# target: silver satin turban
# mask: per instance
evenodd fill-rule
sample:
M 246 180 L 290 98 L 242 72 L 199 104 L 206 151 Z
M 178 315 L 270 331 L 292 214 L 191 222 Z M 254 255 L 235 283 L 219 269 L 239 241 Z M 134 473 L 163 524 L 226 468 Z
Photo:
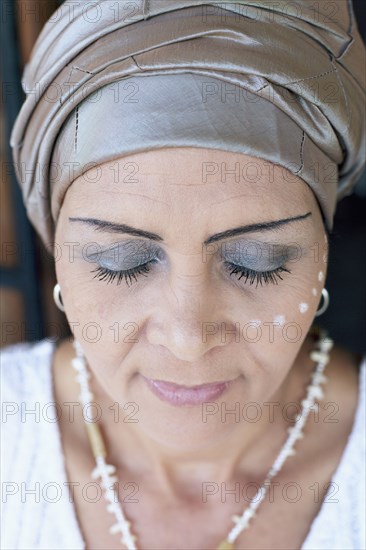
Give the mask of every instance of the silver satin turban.
M 277 1 L 134 0 L 79 2 L 66 0 L 52 16 L 42 30 L 23 75 L 22 84 L 27 96 L 14 126 L 11 138 L 15 167 L 29 218 L 50 251 L 55 226 L 63 199 L 69 184 L 89 169 L 125 155 L 164 147 L 187 146 L 221 149 L 262 158 L 284 167 L 307 183 L 315 194 L 327 225 L 331 230 L 337 200 L 350 193 L 365 165 L 365 47 L 359 34 L 351 2 L 346 0 L 314 3 L 307 0 Z

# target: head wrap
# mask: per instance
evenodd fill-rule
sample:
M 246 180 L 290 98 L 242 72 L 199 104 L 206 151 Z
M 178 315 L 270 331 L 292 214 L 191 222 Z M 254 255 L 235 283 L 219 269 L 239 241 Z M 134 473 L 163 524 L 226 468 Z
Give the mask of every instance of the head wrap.
M 365 165 L 365 48 L 358 30 L 351 1 L 341 0 L 334 3 L 238 0 L 231 2 L 196 0 L 135 0 L 80 2 L 66 0 L 46 23 L 37 40 L 23 74 L 22 85 L 27 95 L 12 131 L 11 142 L 16 172 L 29 218 L 46 245 L 51 251 L 55 226 L 65 193 L 72 181 L 94 166 L 130 154 L 164 147 L 185 146 L 205 147 L 245 153 L 283 166 L 306 182 L 315 194 L 327 226 L 331 230 L 337 200 L 350 193 Z

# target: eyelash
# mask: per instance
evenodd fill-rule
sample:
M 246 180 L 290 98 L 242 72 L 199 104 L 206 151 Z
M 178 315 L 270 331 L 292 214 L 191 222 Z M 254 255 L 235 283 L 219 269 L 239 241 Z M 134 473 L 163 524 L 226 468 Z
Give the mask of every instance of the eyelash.
M 255 280 L 257 281 L 256 288 L 264 282 L 266 284 L 278 284 L 278 279 L 284 280 L 279 273 L 284 272 L 291 273 L 291 271 L 282 266 L 270 271 L 259 272 L 245 267 L 238 266 L 230 262 L 224 261 L 224 264 L 227 269 L 231 271 L 229 275 L 232 276 L 239 273 L 238 281 L 244 276 L 246 285 L 249 278 L 249 285 L 253 284 Z M 126 284 L 129 286 L 128 279 L 131 283 L 133 277 L 136 282 L 139 275 L 144 275 L 150 271 L 150 265 L 159 262 L 153 259 L 153 260 L 129 270 L 113 271 L 103 267 L 99 266 L 94 270 L 91 271 L 97 274 L 93 277 L 111 284 L 117 277 L 117 285 L 119 285 L 125 277 Z
M 152 260 L 137 267 L 127 270 L 113 271 L 103 267 L 99 266 L 91 273 L 96 272 L 95 278 L 97 277 L 100 281 L 106 280 L 107 283 L 110 283 L 114 281 L 117 276 L 117 284 L 118 286 L 125 277 L 126 283 L 129 287 L 128 278 L 131 283 L 133 276 L 136 282 L 139 275 L 144 275 L 150 271 L 150 264 L 157 263 L 157 260 Z
M 264 272 L 252 270 L 252 269 L 235 265 L 230 262 L 225 261 L 224 265 L 230 269 L 231 269 L 230 276 L 234 274 L 240 274 L 238 279 L 239 281 L 242 277 L 246 277 L 244 282 L 246 285 L 249 278 L 249 284 L 252 285 L 256 279 L 257 282 L 256 287 L 257 289 L 259 282 L 262 287 L 263 279 L 266 284 L 278 284 L 278 279 L 284 280 L 279 273 L 284 272 L 291 273 L 291 271 L 286 268 L 282 266 L 270 271 L 264 271 Z

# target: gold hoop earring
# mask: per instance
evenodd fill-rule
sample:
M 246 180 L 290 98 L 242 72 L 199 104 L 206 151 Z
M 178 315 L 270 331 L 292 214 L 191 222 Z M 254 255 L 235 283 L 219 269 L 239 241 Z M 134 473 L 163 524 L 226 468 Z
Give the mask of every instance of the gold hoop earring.
M 323 288 L 321 294 L 323 298 L 323 303 L 320 309 L 316 311 L 315 317 L 317 317 L 324 313 L 327 309 L 328 308 L 330 299 L 329 298 L 329 294 L 326 288 Z
M 65 309 L 61 299 L 61 289 L 59 284 L 57 283 L 54 287 L 53 291 L 53 295 L 54 301 L 57 307 L 63 312 L 65 311 Z

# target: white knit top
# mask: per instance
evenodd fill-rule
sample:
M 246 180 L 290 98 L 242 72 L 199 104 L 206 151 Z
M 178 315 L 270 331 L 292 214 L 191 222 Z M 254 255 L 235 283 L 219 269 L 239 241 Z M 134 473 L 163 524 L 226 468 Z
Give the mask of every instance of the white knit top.
M 80 529 L 68 484 L 54 398 L 51 366 L 55 343 L 45 339 L 34 344 L 24 343 L 9 346 L 0 350 L 1 358 L 2 442 L 1 451 L 2 519 L 1 550 L 59 549 L 86 549 Z M 332 478 L 332 484 L 300 550 L 366 550 L 365 521 L 365 478 L 366 464 L 365 441 L 365 379 L 366 355 L 360 367 L 359 399 L 352 430 L 340 461 Z

